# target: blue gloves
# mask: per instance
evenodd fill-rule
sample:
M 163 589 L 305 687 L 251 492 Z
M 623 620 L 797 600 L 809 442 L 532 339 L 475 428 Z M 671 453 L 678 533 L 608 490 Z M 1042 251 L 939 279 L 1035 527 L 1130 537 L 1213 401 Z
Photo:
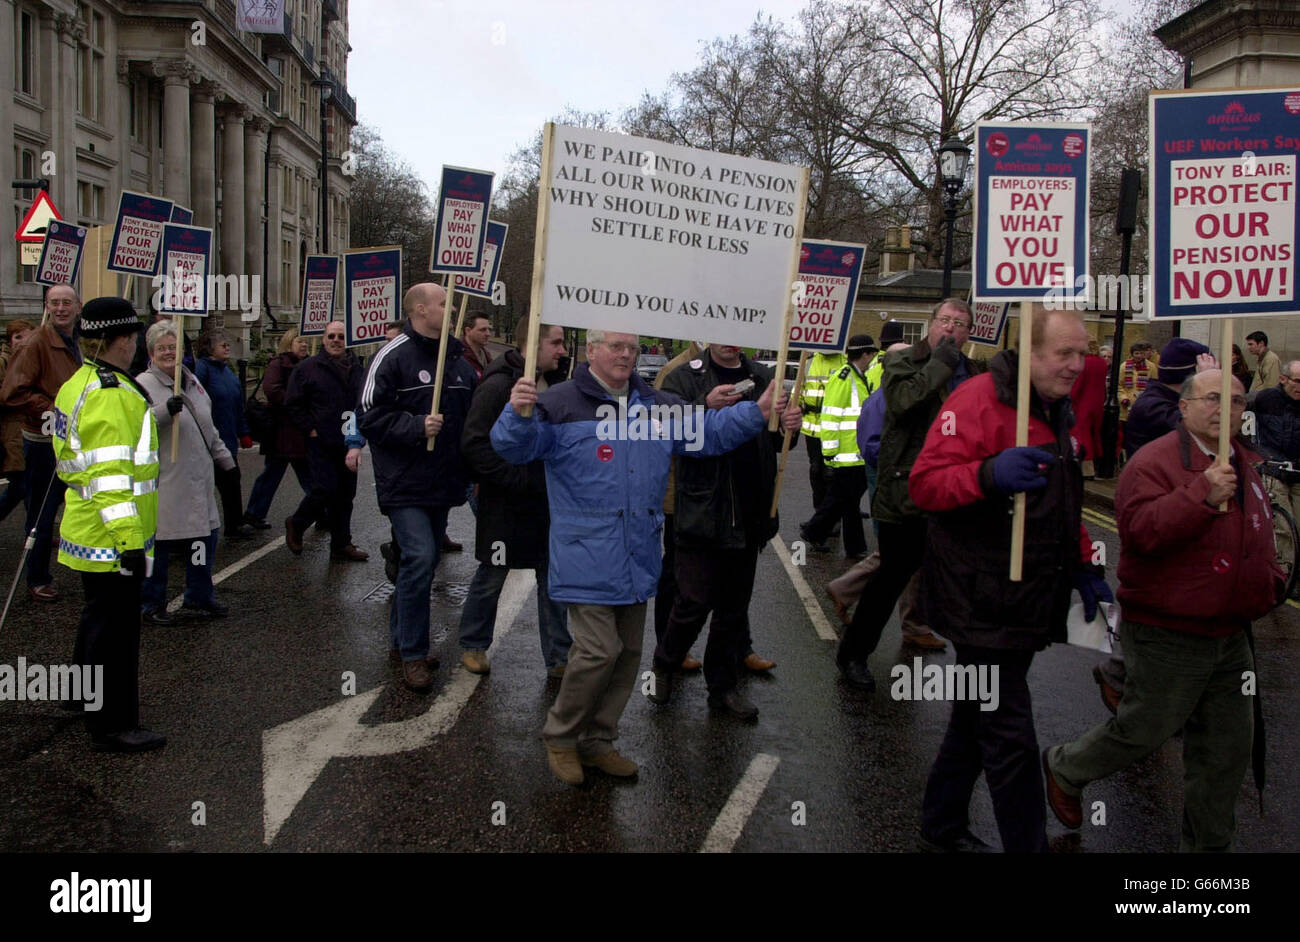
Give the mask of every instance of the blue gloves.
M 1075 576 L 1075 587 L 1079 593 L 1084 606 L 1085 620 L 1090 622 L 1096 617 L 1099 602 L 1113 603 L 1115 599 L 1111 589 L 1103 577 L 1089 570 L 1079 570 Z
M 992 459 L 991 474 L 995 487 L 1004 494 L 1009 495 L 1019 492 L 1037 490 L 1046 486 L 1045 467 L 1050 467 L 1056 459 L 1052 453 L 1038 447 L 1014 447 L 1002 451 Z

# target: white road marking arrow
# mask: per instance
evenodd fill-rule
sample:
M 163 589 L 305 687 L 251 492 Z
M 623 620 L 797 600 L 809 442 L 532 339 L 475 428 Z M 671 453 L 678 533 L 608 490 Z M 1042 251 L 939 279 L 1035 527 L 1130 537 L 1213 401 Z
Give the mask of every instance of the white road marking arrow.
M 437 737 L 451 729 L 482 677 L 468 672 L 457 663 L 445 687 L 424 714 L 408 720 L 374 726 L 362 726 L 360 721 L 384 689 L 384 684 L 263 732 L 264 843 L 270 844 L 331 758 L 388 755 L 425 747 Z M 494 632 L 494 646 L 515 627 L 519 612 L 536 584 L 533 570 L 511 570 L 500 595 Z

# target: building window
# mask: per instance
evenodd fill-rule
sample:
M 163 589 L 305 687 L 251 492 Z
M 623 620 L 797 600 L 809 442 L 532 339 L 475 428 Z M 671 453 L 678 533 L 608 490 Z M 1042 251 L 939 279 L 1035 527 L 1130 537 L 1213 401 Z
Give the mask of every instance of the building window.
M 920 341 L 927 331 L 927 323 L 922 321 L 908 321 L 904 320 L 899 322 L 902 328 L 903 336 L 902 342 L 911 345 Z
M 36 78 L 37 22 L 35 16 L 29 11 L 20 8 L 15 10 L 15 90 L 36 98 Z
M 298 111 L 298 125 L 304 129 L 308 128 L 307 121 L 308 93 L 306 81 L 299 82 L 299 91 L 297 99 Z
M 130 138 L 133 142 L 144 144 L 147 140 L 147 100 L 145 83 L 138 77 L 132 76 L 129 81 L 128 88 L 128 99 Z
M 288 240 L 282 240 L 281 253 L 281 283 L 282 287 L 281 294 L 285 306 L 297 306 L 297 286 L 293 278 L 293 249 L 292 242 Z
M 78 181 L 77 191 L 79 224 L 89 227 L 98 225 L 104 220 L 104 205 L 105 187 L 85 181 Z
M 90 9 L 84 4 L 78 4 L 80 18 L 86 23 L 86 36 L 77 59 L 78 110 L 81 115 L 96 121 L 100 119 L 103 99 L 104 67 L 105 21 L 103 15 Z

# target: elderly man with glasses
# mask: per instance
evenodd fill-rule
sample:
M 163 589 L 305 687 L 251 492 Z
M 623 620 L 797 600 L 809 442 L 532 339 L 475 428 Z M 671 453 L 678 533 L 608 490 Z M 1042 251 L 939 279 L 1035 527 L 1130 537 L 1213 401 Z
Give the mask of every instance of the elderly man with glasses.
M 548 388 L 539 399 L 533 378 L 521 376 L 490 435 L 499 456 L 515 465 L 544 460 L 550 516 L 548 583 L 550 598 L 567 604 L 572 644 L 566 671 L 542 733 L 552 774 L 570 786 L 584 783 L 584 764 L 621 779 L 637 776 L 637 764 L 614 750 L 619 720 L 638 678 L 647 600 L 655 594 L 660 575 L 663 503 L 672 456 L 707 458 L 728 453 L 762 432 L 778 383 L 770 383 L 756 402 L 742 401 L 715 410 L 685 403 L 679 397 L 653 388 L 634 372 L 639 347 L 634 334 L 587 330 L 587 362 L 578 366 L 572 380 Z M 532 409 L 529 419 L 519 413 Z
M 294 514 L 286 519 L 286 544 L 293 554 L 302 554 L 304 529 L 327 514 L 330 522 L 332 560 L 364 562 L 369 555 L 352 544 L 350 524 L 364 439 L 356 430 L 355 414 L 361 395 L 364 372 L 358 358 L 346 348 L 346 327 L 342 322 L 332 321 L 326 325 L 322 350 L 293 369 L 286 397 L 287 413 L 306 439 L 310 487 Z
M 1253 399 L 1252 408 L 1256 417 L 1257 441 L 1260 450 L 1266 457 L 1281 461 L 1289 461 L 1300 469 L 1300 361 L 1290 361 L 1282 368 L 1281 385 L 1262 390 Z M 1293 516 L 1300 518 L 1300 473 L 1279 472 L 1264 479 L 1268 489 L 1275 499 L 1292 511 Z M 1290 543 L 1290 532 L 1278 535 Z
M 1284 581 L 1274 553 L 1268 499 L 1253 463 L 1259 459 L 1239 436 L 1245 404 L 1245 388 L 1233 378 L 1229 422 L 1233 438 L 1227 463 L 1216 463 L 1221 416 L 1221 371 L 1209 369 L 1186 380 L 1180 398 L 1182 425 L 1134 453 L 1120 478 L 1114 500 L 1121 544 L 1118 599 L 1123 611 L 1121 630 L 1128 675 L 1116 716 L 1073 741 L 1044 751 L 1048 803 L 1063 825 L 1076 830 L 1082 823 L 1081 793 L 1085 786 L 1140 761 L 1183 729 L 1184 793 L 1180 851 L 1231 851 L 1236 828 L 1235 806 L 1251 754 L 1258 700 L 1250 680 L 1255 670 L 1250 641 L 1250 623 L 1278 605 Z

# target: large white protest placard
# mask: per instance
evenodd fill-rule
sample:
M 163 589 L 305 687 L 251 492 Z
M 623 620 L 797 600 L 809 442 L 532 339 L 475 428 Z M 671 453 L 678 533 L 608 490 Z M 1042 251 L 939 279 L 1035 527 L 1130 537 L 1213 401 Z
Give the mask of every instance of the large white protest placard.
M 548 323 L 767 348 L 782 347 L 784 316 L 791 303 L 807 177 L 806 169 L 710 152 L 621 134 L 556 125 L 545 140 L 547 177 L 541 185 L 544 212 L 540 213 L 534 297 Z

